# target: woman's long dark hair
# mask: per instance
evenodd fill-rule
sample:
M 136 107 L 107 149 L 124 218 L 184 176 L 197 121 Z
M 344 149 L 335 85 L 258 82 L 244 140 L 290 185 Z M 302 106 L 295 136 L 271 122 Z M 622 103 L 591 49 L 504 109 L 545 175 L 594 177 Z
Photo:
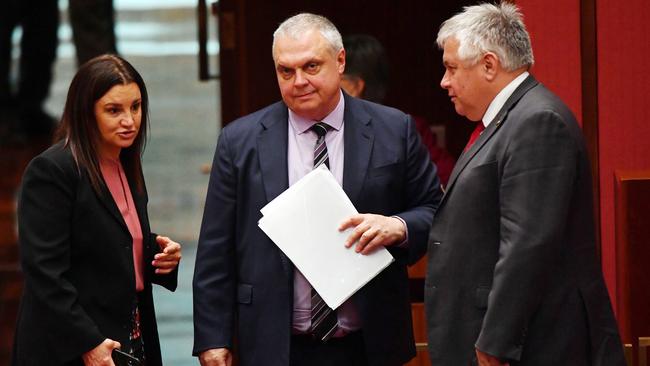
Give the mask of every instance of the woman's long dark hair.
M 148 96 L 145 84 L 141 76 L 129 62 L 116 55 L 102 55 L 88 61 L 80 67 L 72 81 L 68 92 L 61 123 L 56 133 L 55 140 L 64 140 L 64 146 L 70 149 L 79 169 L 87 171 L 92 187 L 96 192 L 100 194 L 103 181 L 99 166 L 98 145 L 101 138 L 95 114 L 95 103 L 116 85 L 124 85 L 134 82 L 139 88 L 141 95 L 141 124 L 139 132 L 131 146 L 121 150 L 120 157 L 127 178 L 134 183 L 139 193 L 143 193 L 144 185 L 142 173 L 141 158 L 145 146 L 148 122 Z

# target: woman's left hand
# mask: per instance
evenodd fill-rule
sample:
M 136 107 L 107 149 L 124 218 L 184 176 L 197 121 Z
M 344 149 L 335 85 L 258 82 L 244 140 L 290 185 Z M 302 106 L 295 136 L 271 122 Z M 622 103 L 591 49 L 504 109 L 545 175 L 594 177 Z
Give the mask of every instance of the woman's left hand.
M 181 245 L 167 237 L 158 235 L 156 241 L 162 251 L 162 252 L 155 255 L 152 264 L 156 268 L 155 273 L 158 274 L 167 274 L 173 271 L 177 266 L 182 257 L 181 252 Z

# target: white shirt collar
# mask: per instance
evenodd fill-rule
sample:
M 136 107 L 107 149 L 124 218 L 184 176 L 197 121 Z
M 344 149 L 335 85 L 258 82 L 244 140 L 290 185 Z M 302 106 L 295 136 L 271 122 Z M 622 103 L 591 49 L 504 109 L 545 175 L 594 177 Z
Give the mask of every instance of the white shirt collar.
M 319 122 L 324 122 L 337 131 L 342 128 L 345 108 L 345 102 L 343 92 L 339 91 L 340 95 L 340 99 L 335 109 Z M 293 126 L 294 130 L 300 134 L 305 133 L 318 121 L 316 121 L 304 118 L 297 114 L 293 110 L 289 109 L 289 121 Z
M 508 99 L 514 92 L 517 88 L 529 75 L 529 72 L 525 71 L 514 79 L 499 92 L 492 101 L 488 107 L 482 119 L 482 122 L 486 128 L 496 116 L 502 108 Z

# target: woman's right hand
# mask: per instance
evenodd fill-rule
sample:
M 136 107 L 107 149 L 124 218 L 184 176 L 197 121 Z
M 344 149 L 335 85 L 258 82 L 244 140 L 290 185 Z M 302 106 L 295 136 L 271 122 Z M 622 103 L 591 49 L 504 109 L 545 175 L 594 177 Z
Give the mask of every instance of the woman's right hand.
M 103 342 L 93 349 L 83 354 L 82 357 L 85 366 L 115 366 L 112 359 L 112 350 L 121 347 L 120 343 L 107 338 Z

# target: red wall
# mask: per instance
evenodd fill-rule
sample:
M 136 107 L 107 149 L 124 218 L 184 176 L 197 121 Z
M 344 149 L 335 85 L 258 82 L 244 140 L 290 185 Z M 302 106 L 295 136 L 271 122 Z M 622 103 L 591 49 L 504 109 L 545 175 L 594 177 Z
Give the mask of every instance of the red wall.
M 615 227 L 614 206 L 614 169 L 638 170 L 650 168 L 650 61 L 650 21 L 650 2 L 646 0 L 612 1 L 596 0 L 598 89 L 598 109 L 599 155 L 602 263 L 604 274 L 613 300 L 616 289 Z M 522 9 L 531 36 L 536 62 L 533 72 L 536 77 L 563 99 L 581 121 L 580 10 L 580 0 L 521 0 L 516 2 Z
M 524 21 L 530 34 L 535 60 L 535 64 L 532 70 L 533 75 L 548 88 L 558 95 L 571 109 L 580 123 L 582 123 L 580 44 L 580 0 L 520 0 L 515 3 L 520 7 L 524 16 Z
M 615 260 L 614 173 L 615 169 L 637 170 L 650 169 L 650 39 L 650 2 L 645 0 L 610 1 L 599 0 L 597 4 L 597 20 L 599 127 L 601 208 L 601 233 L 604 270 L 611 294 L 615 293 Z M 649 289 L 637 289 L 644 292 Z

